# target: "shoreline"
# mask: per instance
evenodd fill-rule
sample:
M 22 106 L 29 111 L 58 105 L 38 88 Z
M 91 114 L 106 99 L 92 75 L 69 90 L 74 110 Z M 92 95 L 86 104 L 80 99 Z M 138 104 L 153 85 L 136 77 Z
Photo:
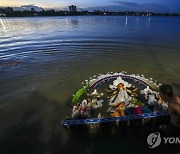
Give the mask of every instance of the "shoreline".
M 96 10 L 92 12 L 86 11 L 68 12 L 70 11 L 58 11 L 52 10 L 44 11 L 46 10 L 40 11 L 15 11 L 11 8 L 8 8 L 4 9 L 0 8 L 0 17 L 37 17 L 62 16 L 142 16 L 146 17 L 157 16 L 164 17 L 162 16 L 173 17 L 180 17 L 180 14 L 176 13 L 162 13 L 144 12 L 146 11 L 140 12 L 132 12 L 128 11 L 120 12 L 114 12 L 104 11 Z
M 178 16 L 163 16 L 159 15 L 149 16 L 139 16 L 141 15 L 137 16 L 129 15 L 128 16 L 124 15 L 56 15 L 50 16 L 46 15 L 48 16 L 2 16 L 4 17 L 0 16 L 0 18 L 32 18 L 36 17 L 35 18 L 43 17 L 47 18 L 45 17 L 86 17 L 84 16 L 89 17 L 96 17 L 94 16 L 103 17 L 173 17 L 177 18 L 175 17 L 179 18 L 180 16 L 180 15 Z

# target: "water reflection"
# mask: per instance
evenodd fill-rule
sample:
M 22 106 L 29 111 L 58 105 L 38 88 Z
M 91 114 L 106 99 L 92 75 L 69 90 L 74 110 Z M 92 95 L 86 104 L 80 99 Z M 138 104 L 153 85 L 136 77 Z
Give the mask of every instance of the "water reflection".
M 6 30 L 6 27 L 4 22 L 2 18 L 0 18 L 0 21 L 3 29 Z
M 139 19 L 137 15 L 136 20 L 136 25 L 138 25 Z
M 150 23 L 151 19 L 149 15 L 147 25 L 148 29 L 150 27 Z
M 0 14 L 0 24 L 5 32 L 6 31 L 11 28 L 10 27 L 10 26 L 8 22 L 5 14 L 1 15 L 3 14 Z M 0 29 L 1 29 L 1 28 L 0 27 Z
M 128 17 L 126 16 L 125 24 L 127 27 L 128 21 Z
M 69 25 L 67 17 L 65 20 L 66 22 L 67 27 Z
M 77 19 L 70 19 L 72 27 L 78 27 L 79 23 L 79 20 Z

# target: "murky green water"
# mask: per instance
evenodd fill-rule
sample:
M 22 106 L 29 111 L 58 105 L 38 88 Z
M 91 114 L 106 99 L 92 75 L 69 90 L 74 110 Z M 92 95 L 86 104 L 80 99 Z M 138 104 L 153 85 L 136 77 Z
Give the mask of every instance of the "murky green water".
M 66 17 L 22 18 L 0 18 L 0 95 L 0 120 L 1 124 L 0 131 L 0 141 L 2 150 L 12 153 L 13 150 L 23 153 L 28 147 L 29 152 L 52 153 L 58 146 L 68 148 L 67 145 L 73 145 L 75 141 L 69 140 L 69 134 L 60 125 L 61 120 L 71 112 L 71 108 L 68 104 L 72 100 L 72 95 L 77 89 L 81 87 L 81 82 L 94 75 L 110 72 L 119 72 L 124 70 L 131 74 L 132 73 L 144 74 L 147 77 L 151 77 L 161 83 L 168 83 L 172 84 L 176 94 L 179 95 L 180 85 L 180 44 L 180 19 L 173 17 L 135 17 L 93 16 L 95 17 L 88 16 L 84 17 Z M 90 146 L 84 145 L 90 152 L 93 148 L 93 141 Z M 81 144 L 85 141 L 80 140 Z M 7 147 L 11 144 L 11 148 Z

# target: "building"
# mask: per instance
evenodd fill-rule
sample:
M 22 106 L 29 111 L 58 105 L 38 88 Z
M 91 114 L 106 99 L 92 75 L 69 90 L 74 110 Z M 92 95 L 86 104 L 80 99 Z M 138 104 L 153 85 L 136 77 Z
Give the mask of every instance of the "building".
M 77 10 L 76 6 L 72 5 L 70 6 L 69 7 L 69 11 L 72 12 L 77 12 Z

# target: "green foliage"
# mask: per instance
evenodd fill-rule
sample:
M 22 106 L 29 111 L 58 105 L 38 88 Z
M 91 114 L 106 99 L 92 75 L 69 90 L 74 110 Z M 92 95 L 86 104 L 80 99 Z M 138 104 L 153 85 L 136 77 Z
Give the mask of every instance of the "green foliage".
M 144 102 L 143 104 L 142 102 L 137 100 L 136 98 L 132 98 L 130 102 L 134 104 L 136 106 L 144 106 Z
M 72 120 L 72 118 L 68 116 L 64 119 L 67 120 Z
M 90 85 L 88 85 L 84 87 L 80 89 L 79 89 L 73 97 L 72 102 L 76 104 L 78 103 L 79 99 L 85 92 L 89 86 Z

